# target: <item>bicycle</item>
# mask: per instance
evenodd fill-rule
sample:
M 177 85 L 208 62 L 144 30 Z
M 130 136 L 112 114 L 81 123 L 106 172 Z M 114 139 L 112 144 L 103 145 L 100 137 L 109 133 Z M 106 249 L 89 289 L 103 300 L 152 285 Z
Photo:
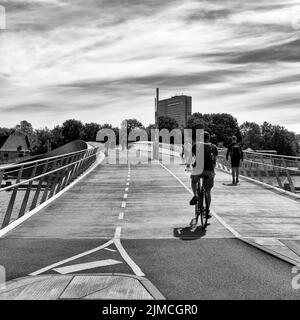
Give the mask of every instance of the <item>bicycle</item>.
M 208 218 L 209 214 L 208 207 L 208 198 L 206 190 L 202 182 L 202 186 L 201 184 L 201 180 L 202 178 L 201 177 L 197 183 L 197 195 L 198 199 L 196 204 L 195 205 L 195 216 L 196 217 L 191 220 L 190 225 L 191 227 L 195 227 L 197 225 L 200 215 L 201 223 L 202 227 L 205 228 L 207 227 Z

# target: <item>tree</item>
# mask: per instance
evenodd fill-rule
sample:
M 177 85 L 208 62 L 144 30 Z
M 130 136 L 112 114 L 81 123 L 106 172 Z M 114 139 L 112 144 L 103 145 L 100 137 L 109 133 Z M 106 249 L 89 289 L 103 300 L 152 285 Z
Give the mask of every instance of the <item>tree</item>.
M 261 129 L 263 140 L 263 149 L 270 150 L 276 150 L 279 154 L 286 155 L 290 155 L 292 156 L 297 154 L 297 141 L 295 133 L 289 131 L 285 128 L 281 126 L 271 124 L 265 121 L 261 127 Z
M 171 130 L 178 128 L 179 126 L 177 122 L 174 118 L 166 116 L 162 116 L 158 118 L 158 126 L 159 130 L 166 129 L 169 131 L 173 131 Z
M 211 135 L 211 141 L 216 144 L 219 143 L 228 146 L 231 141 L 231 137 L 234 135 L 237 136 L 238 140 L 241 140 L 241 134 L 239 126 L 236 118 L 229 114 L 223 113 L 219 114 L 207 114 L 195 113 L 187 120 L 187 128 L 192 129 L 193 131 L 193 138 L 195 139 L 196 133 L 195 135 L 196 129 L 202 129 L 209 132 Z
M 37 140 L 36 144 L 33 149 L 33 154 L 42 154 L 47 152 L 49 146 L 53 140 L 53 134 L 50 129 L 49 130 L 46 126 L 45 128 L 35 130 L 36 140 Z
M 123 120 L 121 124 L 121 128 L 127 128 L 127 134 L 128 134 L 133 130 L 137 128 L 141 128 L 140 129 L 144 128 L 143 124 L 139 121 L 138 120 L 133 118 L 134 119 L 127 119 Z
M 96 141 L 96 137 L 98 132 L 100 129 L 100 125 L 96 123 L 92 122 L 91 123 L 87 123 L 83 126 L 81 134 L 81 139 L 85 141 Z
M 51 149 L 54 149 L 59 147 L 65 144 L 65 137 L 63 135 L 63 127 L 58 125 L 51 130 L 52 137 L 51 140 Z
M 286 155 L 290 155 L 295 156 L 297 153 L 297 144 L 296 137 L 294 133 L 289 131 L 283 127 L 279 126 L 274 126 L 274 129 L 273 127 L 274 132 L 272 138 L 272 149 L 275 149 L 279 154 Z
M 25 120 L 24 120 L 19 123 L 21 124 L 16 125 L 15 130 L 22 133 L 27 136 L 31 147 L 34 148 L 35 144 L 36 146 L 37 140 L 36 142 L 36 137 L 32 124 Z
M 250 148 L 254 150 L 261 149 L 262 149 L 264 144 L 264 140 L 262 136 L 262 132 L 261 128 L 258 124 L 254 122 L 250 122 L 246 121 L 240 127 L 240 132 L 241 130 L 243 144 L 245 148 Z
M 71 142 L 72 141 L 77 140 L 81 138 L 81 134 L 83 127 L 83 125 L 81 121 L 73 119 L 69 119 L 64 122 L 62 126 L 62 133 L 65 139 L 65 143 Z
M 15 129 L 3 127 L 0 127 L 0 137 L 3 136 L 8 136 L 12 134 L 15 130 Z
M 16 130 L 28 136 L 29 137 L 33 135 L 34 131 L 32 125 L 32 124 L 25 120 L 21 121 L 19 125 L 16 125 Z

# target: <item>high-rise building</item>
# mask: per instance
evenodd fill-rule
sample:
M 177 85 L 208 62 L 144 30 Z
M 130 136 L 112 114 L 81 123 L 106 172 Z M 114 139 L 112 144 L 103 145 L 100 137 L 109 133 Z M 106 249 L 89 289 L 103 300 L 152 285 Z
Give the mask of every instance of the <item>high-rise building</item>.
M 159 100 L 159 91 L 157 88 L 156 97 L 155 123 L 158 124 L 158 119 L 162 116 L 166 116 L 174 118 L 177 122 L 179 126 L 186 127 L 187 120 L 191 116 L 192 112 L 192 97 L 184 95 L 176 96 L 169 98 L 170 99 Z

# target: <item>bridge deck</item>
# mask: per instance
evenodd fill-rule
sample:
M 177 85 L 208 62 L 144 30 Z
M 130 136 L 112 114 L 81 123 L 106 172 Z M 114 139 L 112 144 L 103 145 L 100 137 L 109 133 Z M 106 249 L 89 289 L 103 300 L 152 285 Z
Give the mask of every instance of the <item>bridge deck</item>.
M 206 232 L 200 228 L 193 233 L 189 232 L 188 226 L 193 214 L 193 209 L 188 204 L 190 197 L 190 178 L 185 174 L 183 166 L 177 163 L 164 167 L 157 163 L 150 165 L 145 163 L 138 165 L 101 165 L 66 193 L 9 233 L 0 242 L 3 265 L 7 267 L 9 279 L 20 277 L 69 257 L 105 244 L 112 239 L 120 238 L 126 250 L 146 275 L 167 297 L 186 299 L 200 297 L 204 289 L 206 294 L 205 298 L 300 298 L 298 292 L 290 288 L 290 267 L 285 263 L 262 253 L 234 239 L 236 233 L 244 237 L 249 237 L 266 245 L 278 246 L 279 250 L 293 253 L 296 261 L 298 244 L 295 240 L 300 238 L 300 204 L 249 182 L 241 180 L 241 185 L 236 187 L 227 185 L 230 181 L 230 175 L 218 171 L 213 196 L 213 208 L 218 216 L 212 218 Z M 106 273 L 116 272 L 128 274 L 135 270 L 116 243 L 109 243 L 108 247 L 98 249 L 90 253 L 59 264 L 71 267 L 75 263 L 85 264 L 100 259 L 114 259 L 122 263 L 114 265 L 93 268 L 91 272 Z M 198 275 L 211 269 L 214 274 L 222 274 L 221 282 L 211 274 L 205 279 Z M 229 281 L 237 285 L 229 290 L 223 289 Z M 44 273 L 56 273 L 55 268 L 50 266 Z M 177 241 L 179 239 L 202 240 L 200 241 Z M 257 283 L 265 283 L 257 290 Z M 180 283 L 178 288 L 176 281 Z

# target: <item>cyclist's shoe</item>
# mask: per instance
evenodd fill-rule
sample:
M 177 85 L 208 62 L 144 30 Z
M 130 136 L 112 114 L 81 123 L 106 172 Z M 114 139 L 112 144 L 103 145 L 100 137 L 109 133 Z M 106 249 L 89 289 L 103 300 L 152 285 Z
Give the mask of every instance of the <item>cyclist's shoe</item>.
M 236 184 L 238 184 L 239 183 L 239 179 L 236 179 Z
M 198 197 L 196 196 L 194 196 L 190 201 L 190 205 L 196 205 L 197 201 L 198 201 Z

